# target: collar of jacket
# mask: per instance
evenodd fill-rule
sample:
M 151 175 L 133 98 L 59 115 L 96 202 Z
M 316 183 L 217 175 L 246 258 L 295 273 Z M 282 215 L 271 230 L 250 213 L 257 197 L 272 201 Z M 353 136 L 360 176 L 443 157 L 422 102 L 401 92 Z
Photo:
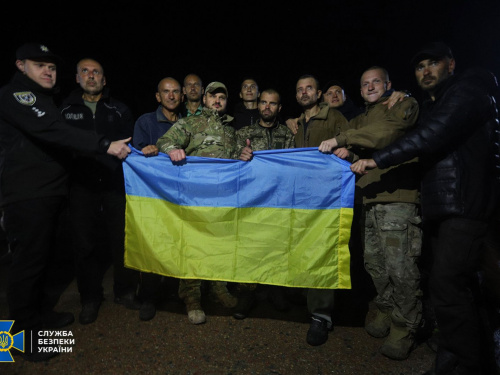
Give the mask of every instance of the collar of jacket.
M 323 120 L 327 119 L 329 110 L 330 109 L 328 103 L 324 102 L 322 102 L 318 104 L 320 108 L 319 112 L 314 116 L 310 118 L 310 120 L 314 119 Z M 305 113 L 303 112 L 300 116 L 298 121 L 300 122 L 304 122 L 305 120 Z
M 429 101 L 433 102 L 437 101 L 442 97 L 449 87 L 451 85 L 455 82 L 456 76 L 452 75 L 444 81 L 439 84 L 434 92 L 435 96 L 435 100 L 433 101 L 429 93 L 426 93 L 427 97 L 426 102 Z
M 260 117 L 254 124 L 254 125 L 263 129 L 274 129 L 278 127 L 280 125 L 278 119 L 276 119 L 271 127 L 265 127 L 261 125 L 260 124 Z
M 38 93 L 47 95 L 52 96 L 58 93 L 60 89 L 57 85 L 52 88 L 48 89 L 41 86 L 36 82 L 27 76 L 18 71 L 14 75 L 11 82 L 18 82 L 30 89 L 32 91 Z
M 68 97 L 70 101 L 74 103 L 79 103 L 77 102 L 83 103 L 83 97 L 82 99 L 83 94 L 83 90 L 80 86 L 70 93 L 69 97 Z M 108 87 L 104 87 L 101 98 L 100 98 L 98 102 L 103 101 L 109 101 L 110 96 Z
M 215 116 L 219 117 L 220 120 L 223 125 L 227 125 L 234 120 L 234 118 L 226 113 L 225 115 L 220 116 L 217 110 L 205 107 L 204 107 L 201 113 L 208 117 Z
M 366 102 L 365 103 L 365 114 L 372 108 L 373 108 L 377 105 L 387 100 L 387 99 L 394 91 L 394 89 L 389 89 L 391 90 L 387 90 L 377 101 L 372 103 Z
M 155 111 L 156 116 L 156 120 L 159 122 L 163 122 L 173 124 L 183 117 L 181 113 L 179 111 L 177 114 L 178 117 L 176 121 L 170 121 L 164 114 L 162 110 L 162 105 L 160 104 L 157 108 L 156 113 Z

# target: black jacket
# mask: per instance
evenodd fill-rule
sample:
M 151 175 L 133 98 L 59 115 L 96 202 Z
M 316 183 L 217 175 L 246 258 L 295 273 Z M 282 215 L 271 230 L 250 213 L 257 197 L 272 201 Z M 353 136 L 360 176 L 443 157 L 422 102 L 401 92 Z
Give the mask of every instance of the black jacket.
M 61 106 L 61 113 L 68 124 L 74 127 L 91 131 L 96 134 L 104 135 L 111 141 L 125 139 L 133 135 L 134 121 L 130 109 L 123 103 L 109 96 L 109 91 L 105 88 L 102 97 L 97 103 L 95 116 L 85 104 L 82 98 L 83 92 L 79 87 L 71 93 L 63 102 Z M 122 190 L 124 186 L 122 165 L 120 160 L 110 155 L 102 155 L 87 157 L 76 155 L 72 166 L 71 181 L 90 188 Z
M 443 82 L 436 92 L 436 101 L 428 100 L 423 103 L 418 126 L 391 145 L 373 154 L 373 158 L 376 162 L 379 168 L 385 168 L 419 156 L 424 170 L 421 187 L 421 195 L 422 213 L 425 219 L 441 219 L 448 216 L 456 216 L 485 221 L 490 215 L 498 194 L 498 183 L 499 151 L 498 138 L 499 130 L 497 109 L 493 96 L 498 88 L 497 80 L 490 72 L 480 69 L 471 69 L 457 77 L 453 76 Z
M 348 97 L 347 97 L 343 105 L 339 107 L 335 108 L 340 111 L 348 121 L 363 113 L 364 113 L 364 108 L 358 107 L 356 106 L 352 100 Z
M 67 163 L 71 158 L 72 152 L 76 151 L 90 154 L 105 153 L 109 145 L 109 141 L 102 136 L 70 127 L 64 121 L 57 107 L 53 101 L 54 90 L 45 89 L 23 74 L 17 72 L 10 83 L 0 88 L 0 203 L 4 205 L 23 200 L 67 194 Z
M 237 131 L 243 127 L 253 125 L 256 121 L 260 119 L 260 116 L 258 108 L 252 109 L 248 109 L 244 106 L 243 102 L 238 102 L 235 106 L 233 113 L 234 120 L 231 124 Z

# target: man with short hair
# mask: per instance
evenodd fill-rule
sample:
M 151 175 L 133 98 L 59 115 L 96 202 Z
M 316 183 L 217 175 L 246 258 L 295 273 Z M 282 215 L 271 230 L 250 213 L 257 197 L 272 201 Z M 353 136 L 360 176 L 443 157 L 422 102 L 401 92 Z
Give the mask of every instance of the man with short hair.
M 203 98 L 204 107 L 200 115 L 182 118 L 178 121 L 160 138 L 156 144 L 160 152 L 168 154 L 173 163 L 186 159 L 186 155 L 216 158 L 239 158 L 243 160 L 251 160 L 251 149 L 245 147 L 239 154 L 239 148 L 236 142 L 235 130 L 230 124 L 233 118 L 226 114 L 228 91 L 223 83 L 214 81 L 210 83 L 206 88 Z M 181 279 L 179 285 L 179 296 L 185 301 L 189 321 L 193 324 L 202 324 L 207 320 L 201 305 L 201 280 L 193 279 Z M 227 282 L 215 281 L 210 283 L 212 296 L 226 307 L 235 307 L 238 301 L 227 289 Z
M 363 108 L 356 106 L 350 98 L 345 93 L 343 84 L 336 80 L 330 80 L 324 87 L 322 96 L 325 103 L 327 103 L 330 108 L 334 108 L 341 112 L 348 121 L 349 121 L 363 112 Z M 410 95 L 403 91 L 393 91 L 391 95 L 384 103 L 391 109 L 398 101 L 401 101 Z M 288 118 L 286 124 L 293 133 L 296 134 L 298 128 L 297 123 L 298 118 Z
M 197 115 L 201 114 L 203 107 L 202 101 L 202 97 L 204 93 L 204 89 L 202 81 L 200 77 L 193 73 L 191 73 L 185 76 L 183 83 L 182 91 L 184 96 L 185 101 L 181 113 L 183 117 L 188 117 Z
M 76 155 L 73 161 L 70 177 L 70 217 L 73 229 L 76 264 L 76 278 L 82 306 L 79 318 L 80 324 L 90 324 L 96 320 L 101 303 L 104 299 L 103 288 L 103 278 L 111 260 L 113 267 L 113 282 L 114 302 L 131 309 L 139 310 L 140 304 L 136 297 L 136 291 L 139 279 L 139 273 L 124 266 L 125 195 L 123 169 L 120 161 L 105 155 L 96 158 L 83 155 Z M 76 65 L 76 81 L 79 85 L 61 104 L 61 113 L 69 125 L 104 135 L 112 140 L 133 136 L 134 119 L 128 106 L 110 95 L 103 67 L 99 62 L 91 58 L 83 58 Z
M 488 361 L 484 357 L 489 352 L 482 347 L 481 338 L 482 334 L 477 307 L 474 301 L 474 282 L 484 239 L 488 229 L 488 223 L 498 200 L 499 167 L 500 153 L 498 142 L 499 129 L 497 109 L 493 95 L 499 90 L 496 80 L 491 72 L 481 69 L 470 69 L 455 77 L 454 73 L 456 64 L 450 48 L 442 42 L 433 42 L 423 47 L 412 60 L 418 85 L 427 95 L 417 127 L 386 147 L 373 153 L 371 159 L 362 159 L 350 166 L 354 173 L 370 175 L 365 169 L 379 168 L 383 170 L 419 156 L 423 169 L 423 178 L 421 183 L 422 211 L 425 225 L 424 232 L 429 238 L 433 250 L 432 267 L 429 282 L 430 294 L 440 333 L 440 340 L 434 368 L 429 374 L 479 374 L 492 373 L 487 367 Z
M 259 118 L 258 99 L 260 96 L 259 88 L 255 79 L 251 78 L 245 78 L 241 84 L 239 96 L 242 100 L 236 104 L 233 112 L 234 120 L 231 125 L 237 130 L 247 126 L 253 125 Z
M 246 140 L 250 139 L 252 150 L 256 151 L 272 149 L 282 149 L 293 148 L 295 142 L 293 133 L 284 125 L 279 123 L 278 117 L 281 109 L 280 95 L 275 89 L 266 89 L 260 95 L 258 102 L 258 109 L 260 118 L 255 121 L 251 126 L 244 127 L 236 132 L 238 143 L 242 148 L 246 146 Z
M 251 125 L 243 127 L 236 132 L 238 144 L 243 149 L 247 144 L 247 140 L 249 140 L 253 151 L 294 148 L 295 141 L 293 133 L 284 125 L 279 122 L 279 114 L 281 110 L 281 98 L 279 93 L 273 89 L 266 89 L 260 95 L 258 102 L 258 109 L 260 118 Z M 256 301 L 255 291 L 258 284 L 239 284 L 240 295 L 238 297 L 238 303 L 232 316 L 237 319 L 245 319 Z M 268 298 L 277 310 L 285 310 L 289 307 L 286 300 L 284 287 L 267 285 L 268 293 Z
M 156 100 L 159 104 L 156 111 L 141 115 L 135 123 L 133 139 L 133 146 L 138 149 L 147 157 L 157 156 L 159 151 L 156 144 L 159 138 L 168 131 L 176 121 L 183 116 L 179 112 L 181 108 L 183 95 L 180 84 L 177 80 L 171 77 L 165 77 L 158 83 L 155 95 Z M 139 318 L 144 321 L 148 321 L 154 318 L 159 297 L 162 276 L 152 273 L 142 272 L 139 290 L 139 296 L 142 303 L 139 313 Z
M 11 332 L 25 331 L 24 359 L 35 362 L 47 360 L 56 355 L 55 351 L 38 350 L 38 332 L 42 329 L 59 329 L 74 322 L 73 314 L 53 312 L 53 305 L 47 305 L 47 290 L 59 275 L 52 258 L 57 244 L 56 232 L 67 206 L 67 163 L 73 152 L 95 155 L 109 154 L 120 159 L 126 158 L 131 149 L 126 145 L 130 138 L 112 142 L 103 135 L 74 128 L 67 125 L 53 101 L 57 75 L 57 68 L 62 60 L 42 44 L 28 43 L 17 48 L 15 65 L 18 69 L 11 82 L 0 89 L 0 172 L 0 204 L 3 211 L 3 223 L 12 253 L 7 282 L 7 301 L 9 308 L 9 319 L 15 321 Z
M 334 108 L 340 111 L 348 121 L 355 117 L 363 112 L 363 109 L 355 105 L 351 99 L 345 93 L 343 84 L 340 82 L 335 80 L 331 80 L 324 86 L 323 95 L 324 101 L 328 104 L 330 108 Z
M 182 117 L 180 113 L 183 95 L 181 89 L 180 83 L 175 79 L 171 77 L 165 77 L 158 84 L 155 96 L 156 100 L 159 104 L 156 111 L 141 115 L 137 120 L 134 127 L 133 140 L 133 145 L 147 156 L 154 156 L 158 155 L 158 149 L 156 145 L 157 140 L 170 129 L 170 127 Z
M 420 225 L 418 187 L 418 163 L 414 161 L 386 171 L 378 170 L 357 180 L 356 186 L 362 199 L 362 209 L 364 262 L 365 268 L 373 280 L 377 293 L 375 300 L 377 311 L 376 318 L 365 325 L 366 331 L 372 336 L 379 338 L 388 336 L 381 348 L 383 354 L 394 359 L 406 359 L 415 345 L 415 334 L 421 320 L 422 309 L 418 260 L 420 255 L 422 239 Z M 413 127 L 417 120 L 419 111 L 415 98 L 406 98 L 390 109 L 384 103 L 393 92 L 388 73 L 383 67 L 373 66 L 364 71 L 360 80 L 360 91 L 365 103 L 365 111 L 350 121 L 350 129 L 329 140 L 323 141 L 318 149 L 323 152 L 328 152 L 337 147 L 346 147 L 357 156 L 370 155 L 375 150 L 382 148 L 400 137 Z
M 303 75 L 297 80 L 296 87 L 296 99 L 298 103 L 302 108 L 303 112 L 297 121 L 298 127 L 295 137 L 295 147 L 317 147 L 324 140 L 335 136 L 349 128 L 348 122 L 345 118 L 338 110 L 329 107 L 327 103 L 320 101 L 322 92 L 319 88 L 319 82 L 313 75 Z M 332 316 L 334 304 L 334 289 L 314 289 L 312 288 L 307 290 L 307 300 L 308 308 L 312 316 L 310 326 L 306 338 L 307 342 L 311 345 L 315 346 L 324 344 L 328 338 L 328 332 L 333 330 Z

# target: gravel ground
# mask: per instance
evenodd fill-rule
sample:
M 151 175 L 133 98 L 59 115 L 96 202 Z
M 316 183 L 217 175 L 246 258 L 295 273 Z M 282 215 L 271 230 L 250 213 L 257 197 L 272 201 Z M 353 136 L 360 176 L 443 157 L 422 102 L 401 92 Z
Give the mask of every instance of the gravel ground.
M 364 374 L 405 375 L 422 374 L 431 367 L 434 353 L 425 343 L 419 345 L 406 361 L 392 361 L 378 352 L 383 340 L 367 336 L 363 328 L 364 318 L 368 309 L 368 317 L 373 316 L 373 304 L 363 304 L 352 300 L 350 291 L 338 291 L 337 306 L 334 316 L 335 328 L 326 344 L 318 347 L 309 346 L 304 339 L 309 325 L 306 306 L 296 303 L 289 312 L 277 312 L 264 295 L 246 320 L 234 320 L 230 311 L 210 301 L 204 303 L 207 319 L 206 325 L 193 326 L 189 323 L 182 304 L 174 298 L 167 299 L 153 320 L 145 322 L 139 320 L 138 313 L 113 303 L 110 270 L 105 277 L 105 301 L 102 305 L 96 323 L 84 326 L 76 322 L 64 329 L 73 333 L 74 342 L 71 353 L 64 353 L 44 363 L 30 363 L 15 355 L 15 363 L 0 363 L 0 374 L 148 374 L 201 374 L 288 374 Z M 79 297 L 74 280 L 62 295 L 56 310 L 72 312 L 77 317 L 80 310 Z M 7 309 L 5 297 L 5 283 L 6 265 L 0 267 L 0 319 L 7 319 Z

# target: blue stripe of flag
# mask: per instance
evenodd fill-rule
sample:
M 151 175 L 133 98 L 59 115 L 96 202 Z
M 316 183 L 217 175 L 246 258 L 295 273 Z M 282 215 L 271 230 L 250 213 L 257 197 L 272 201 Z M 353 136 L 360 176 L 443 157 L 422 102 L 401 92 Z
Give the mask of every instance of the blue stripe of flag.
M 126 194 L 131 195 L 167 200 L 177 205 L 211 207 L 264 207 L 310 209 L 337 209 L 343 207 L 352 208 L 354 197 L 354 176 L 349 168 L 349 163 L 330 154 L 323 154 L 316 148 L 302 148 L 298 149 L 255 151 L 253 159 L 249 162 L 234 160 L 197 157 L 188 157 L 184 163 L 175 165 L 170 161 L 168 155 L 160 153 L 157 157 L 145 157 L 135 148 L 122 165 L 126 176 Z

